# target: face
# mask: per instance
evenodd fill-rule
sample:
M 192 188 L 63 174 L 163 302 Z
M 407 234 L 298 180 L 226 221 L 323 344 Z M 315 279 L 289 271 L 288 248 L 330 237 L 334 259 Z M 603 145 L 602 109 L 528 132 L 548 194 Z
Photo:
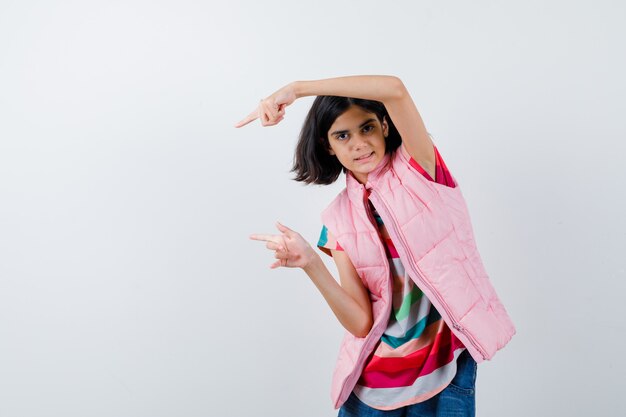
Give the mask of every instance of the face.
M 330 146 L 330 154 L 335 155 L 343 166 L 352 173 L 357 180 L 364 185 L 367 181 L 367 175 L 376 168 L 385 155 L 385 139 L 388 133 L 388 126 L 385 119 L 381 124 L 375 113 L 370 113 L 357 106 L 353 105 L 337 118 L 328 131 L 328 138 Z

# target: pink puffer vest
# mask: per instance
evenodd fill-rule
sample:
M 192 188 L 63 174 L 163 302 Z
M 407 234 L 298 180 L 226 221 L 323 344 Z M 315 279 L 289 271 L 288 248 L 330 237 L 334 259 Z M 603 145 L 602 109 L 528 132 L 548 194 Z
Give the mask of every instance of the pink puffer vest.
M 335 408 L 339 408 L 345 402 L 359 378 L 365 363 L 385 329 L 389 318 L 392 290 L 388 261 L 375 224 L 368 211 L 366 190 L 370 191 L 370 198 L 386 226 L 407 272 L 431 302 L 451 329 L 478 363 L 492 358 L 496 351 L 504 347 L 516 332 L 515 328 L 491 284 L 478 252 L 467 207 L 456 178 L 452 176 L 457 186 L 453 188 L 429 180 L 409 165 L 409 156 L 403 146 L 391 155 L 386 155 L 377 168 L 368 175 L 368 184 L 362 185 L 351 175 L 346 175 L 346 187 L 322 213 L 322 222 L 336 238 L 351 260 L 370 294 L 374 321 L 372 329 L 365 338 L 358 338 L 347 332 L 342 341 L 332 382 L 331 395 Z

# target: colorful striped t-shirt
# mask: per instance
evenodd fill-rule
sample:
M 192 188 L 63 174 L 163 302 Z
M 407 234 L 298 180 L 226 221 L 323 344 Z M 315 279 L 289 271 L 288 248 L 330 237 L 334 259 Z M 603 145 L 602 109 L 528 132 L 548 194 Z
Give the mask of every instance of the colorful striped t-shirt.
M 392 307 L 387 328 L 366 363 L 363 371 L 353 391 L 358 398 L 371 407 L 383 410 L 389 410 L 425 401 L 440 392 L 449 384 L 456 374 L 456 360 L 465 348 L 460 340 L 455 336 L 428 299 L 407 274 L 382 220 L 371 202 L 369 207 L 380 231 L 389 261 L 393 283 Z M 436 166 L 434 181 L 444 185 L 454 187 L 454 181 L 435 146 Z M 329 230 L 324 226 L 317 246 L 328 254 L 330 249 L 342 250 L 340 245 Z M 410 165 L 429 180 L 433 181 L 429 174 L 414 160 L 410 157 Z

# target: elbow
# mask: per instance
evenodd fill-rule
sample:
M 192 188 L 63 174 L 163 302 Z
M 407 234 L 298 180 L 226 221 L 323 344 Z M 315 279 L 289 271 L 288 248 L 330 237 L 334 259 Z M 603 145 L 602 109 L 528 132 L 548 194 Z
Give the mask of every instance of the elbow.
M 391 100 L 401 100 L 408 95 L 408 91 L 405 86 L 401 79 L 395 76 L 390 76 L 391 81 L 389 91 L 389 95 Z
M 364 338 L 368 335 L 371 330 L 373 325 L 372 318 L 370 317 L 365 320 L 364 320 L 354 329 L 351 332 L 355 337 L 360 338 Z

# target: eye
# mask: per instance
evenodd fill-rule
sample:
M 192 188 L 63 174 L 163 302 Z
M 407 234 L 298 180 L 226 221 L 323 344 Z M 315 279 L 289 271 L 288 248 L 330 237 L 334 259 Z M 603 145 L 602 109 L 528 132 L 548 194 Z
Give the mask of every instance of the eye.
M 347 139 L 348 138 L 346 133 L 341 133 L 343 134 L 336 135 L 336 139 L 340 141 L 343 141 Z
M 363 131 L 366 133 L 372 132 L 370 131 L 374 130 L 374 126 L 372 125 L 368 125 L 363 128 Z

